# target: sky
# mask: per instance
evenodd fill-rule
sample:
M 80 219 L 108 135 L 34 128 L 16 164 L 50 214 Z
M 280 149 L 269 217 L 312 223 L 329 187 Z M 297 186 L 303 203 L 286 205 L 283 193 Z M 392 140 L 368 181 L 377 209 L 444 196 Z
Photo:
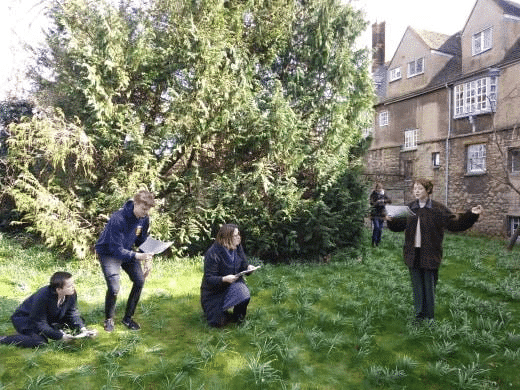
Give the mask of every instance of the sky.
M 371 25 L 375 22 L 386 21 L 386 60 L 390 60 L 408 26 L 450 35 L 462 29 L 468 18 L 476 0 L 439 0 L 429 1 L 407 0 L 350 0 L 354 7 L 365 10 L 365 16 L 369 23 L 367 30 L 359 39 L 360 47 L 364 46 L 371 47 Z M 28 86 L 23 80 L 23 70 L 28 62 L 27 56 L 22 49 L 25 42 L 34 45 L 43 40 L 41 31 L 45 24 L 44 7 L 45 0 L 0 0 L 0 51 L 2 59 L 0 63 L 0 101 L 6 99 L 9 95 L 20 96 Z

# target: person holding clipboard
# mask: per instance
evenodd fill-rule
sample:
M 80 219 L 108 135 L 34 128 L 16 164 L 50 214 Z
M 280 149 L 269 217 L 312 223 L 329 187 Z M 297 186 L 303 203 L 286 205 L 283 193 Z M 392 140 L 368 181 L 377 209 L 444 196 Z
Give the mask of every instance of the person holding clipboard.
M 248 264 L 241 242 L 241 237 L 238 227 L 233 224 L 223 224 L 220 229 L 215 241 L 204 255 L 204 273 L 201 285 L 201 305 L 208 323 L 211 327 L 222 327 L 230 322 L 243 323 L 250 299 L 250 292 L 242 276 L 251 273 L 259 267 Z M 228 312 L 232 307 L 233 313 Z

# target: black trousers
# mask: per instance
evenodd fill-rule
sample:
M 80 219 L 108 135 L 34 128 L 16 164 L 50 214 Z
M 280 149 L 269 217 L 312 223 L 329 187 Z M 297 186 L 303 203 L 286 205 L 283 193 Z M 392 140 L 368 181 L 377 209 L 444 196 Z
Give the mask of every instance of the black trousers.
M 420 249 L 416 247 L 414 267 L 409 268 L 412 284 L 415 313 L 416 318 L 421 319 L 434 319 L 435 291 L 438 280 L 438 270 L 430 270 L 419 267 Z
M 141 265 L 139 261 L 135 259 L 127 262 L 108 256 L 99 255 L 99 259 L 107 286 L 107 290 L 105 300 L 105 315 L 106 319 L 115 317 L 115 309 L 117 297 L 120 289 L 120 273 L 122 268 L 126 272 L 133 284 L 127 303 L 125 314 L 125 318 L 130 318 L 134 315 L 144 284 L 145 280 Z
M 18 333 L 14 335 L 7 336 L 0 340 L 0 344 L 13 345 L 29 348 L 35 348 L 39 346 L 47 344 L 48 342 L 47 338 L 32 331 L 28 331 L 23 329 L 17 322 L 16 318 L 12 318 L 13 325 Z

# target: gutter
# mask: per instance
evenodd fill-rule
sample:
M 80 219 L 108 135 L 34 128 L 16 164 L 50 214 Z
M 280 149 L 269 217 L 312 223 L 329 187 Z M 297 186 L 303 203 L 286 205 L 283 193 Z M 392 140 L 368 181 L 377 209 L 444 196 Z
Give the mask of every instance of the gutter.
M 450 148 L 451 128 L 452 121 L 451 112 L 452 97 L 451 95 L 452 91 L 447 82 L 445 86 L 448 90 L 448 116 L 449 114 L 448 121 L 448 132 L 445 145 L 446 150 L 445 152 L 446 156 L 445 171 L 445 203 L 446 207 L 450 207 L 448 205 L 449 177 L 449 166 Z

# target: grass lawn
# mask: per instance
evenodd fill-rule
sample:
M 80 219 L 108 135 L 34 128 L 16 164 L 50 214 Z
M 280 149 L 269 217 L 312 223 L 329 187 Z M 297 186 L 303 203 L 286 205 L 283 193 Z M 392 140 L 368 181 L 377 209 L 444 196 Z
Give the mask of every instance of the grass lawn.
M 140 331 L 129 331 L 116 321 L 116 331 L 108 334 L 102 330 L 105 285 L 100 268 L 95 260 L 65 261 L 61 255 L 36 244 L 27 238 L 0 236 L 0 335 L 14 333 L 9 317 L 23 299 L 47 283 L 51 274 L 61 269 L 75 275 L 80 310 L 88 325 L 99 330 L 98 338 L 77 340 L 70 344 L 54 342 L 36 351 L 0 345 L 0 389 L 348 389 L 406 389 L 410 390 L 485 389 L 520 389 L 520 248 L 507 252 L 502 241 L 447 234 L 444 247 L 444 263 L 440 270 L 436 307 L 436 322 L 418 327 L 413 326 L 412 295 L 408 272 L 402 261 L 401 249 L 403 236 L 386 230 L 380 248 L 367 248 L 354 256 L 343 253 L 336 254 L 328 264 L 265 265 L 247 280 L 252 296 L 246 323 L 239 327 L 233 325 L 223 329 L 209 329 L 201 318 L 199 288 L 202 275 L 202 258 L 188 259 L 157 258 L 154 269 L 148 279 L 135 317 L 142 327 Z M 117 313 L 120 322 L 131 284 L 124 273 Z

